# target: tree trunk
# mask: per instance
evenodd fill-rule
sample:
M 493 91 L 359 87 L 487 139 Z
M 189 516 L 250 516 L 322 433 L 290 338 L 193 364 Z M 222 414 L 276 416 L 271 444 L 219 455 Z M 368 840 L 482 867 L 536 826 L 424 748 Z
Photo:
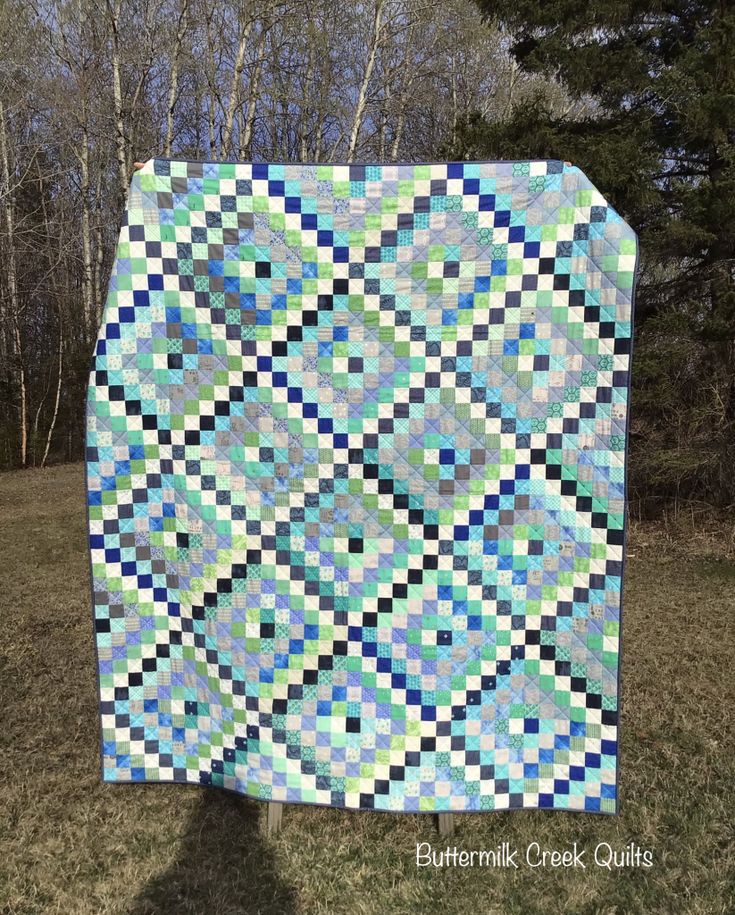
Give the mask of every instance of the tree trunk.
M 311 105 L 314 62 L 313 57 L 313 42 L 307 31 L 307 42 L 306 62 L 304 70 L 301 103 L 300 102 L 299 134 L 300 162 L 307 162 L 310 154 L 308 145 L 311 123 Z
M 366 66 L 360 86 L 353 119 L 347 153 L 347 163 L 354 162 L 358 142 L 359 134 L 363 122 L 367 100 L 367 96 L 381 38 L 382 26 L 382 17 L 384 6 L 384 0 L 375 0 L 375 8 L 372 33 L 370 41 Z
M 451 149 L 456 149 L 457 143 L 458 117 L 458 100 L 455 57 L 453 53 L 451 56 L 451 98 L 452 102 L 451 129 Z
M 90 340 L 94 324 L 93 317 L 93 271 L 91 233 L 90 202 L 89 157 L 89 137 L 85 112 L 82 130 L 82 140 L 79 154 L 81 169 L 82 246 L 83 260 L 82 287 L 82 296 L 84 316 L 85 338 Z
M 230 153 L 235 115 L 240 100 L 241 80 L 247 46 L 253 27 L 253 18 L 243 25 L 242 18 L 238 16 L 239 34 L 238 45 L 233 73 L 227 110 L 226 114 L 221 148 L 222 158 L 228 158 Z
M 380 113 L 378 133 L 378 155 L 381 162 L 385 161 L 385 156 L 387 137 L 387 112 L 390 102 L 390 89 L 386 86 L 383 91 L 383 96 Z
M 4 105 L 0 98 L 0 164 L 5 192 L 2 196 L 4 200 L 4 215 L 8 240 L 8 247 L 6 268 L 13 344 L 18 368 L 19 412 L 19 430 L 20 462 L 22 467 L 27 467 L 28 431 L 28 396 L 22 337 L 20 322 L 20 301 L 17 278 L 17 268 L 14 244 L 14 221 L 13 202 L 10 181 L 10 167 Z
M 217 77 L 217 67 L 214 60 L 214 42 L 212 34 L 212 17 L 215 11 L 211 8 L 207 11 L 205 20 L 207 41 L 207 64 L 210 69 L 207 73 L 207 84 L 208 88 L 207 99 L 207 125 L 210 154 L 213 160 L 217 158 L 215 103 L 217 99 L 215 88 Z
M 61 308 L 61 297 L 59 287 L 59 281 L 54 262 L 52 241 L 53 235 L 47 207 L 45 194 L 42 187 L 40 193 L 44 223 L 44 230 L 46 242 L 47 258 L 51 275 L 50 280 L 58 324 L 58 360 L 54 406 L 51 419 L 47 433 L 45 446 L 40 466 L 45 466 L 58 416 L 62 388 L 63 372 L 64 323 Z M 97 195 L 97 202 L 100 198 L 100 188 L 101 178 L 98 178 Z M 34 430 L 34 461 L 35 459 L 35 449 L 36 433 Z M 101 239 L 96 253 L 101 254 Z M 95 281 L 95 290 L 99 288 L 97 277 Z M 36 417 L 37 426 L 40 407 Z M 99 231 L 98 225 L 95 231 Z M 47 391 L 44 395 L 44 402 L 46 395 Z
M 263 64 L 265 45 L 268 30 L 263 22 L 256 49 L 256 61 L 250 85 L 247 111 L 243 127 L 243 133 L 239 140 L 240 159 L 252 159 L 252 145 L 258 96 Z
M 47 435 L 44 452 L 40 464 L 41 468 L 45 466 L 50 449 L 52 439 L 57 420 L 59 409 L 61 395 L 63 372 L 63 346 L 64 342 L 63 333 L 63 323 L 59 313 L 58 363 L 56 393 L 53 412 Z
M 407 51 L 404 61 L 404 67 L 407 75 L 404 83 L 402 84 L 398 99 L 398 109 L 394 135 L 391 147 L 390 157 L 393 162 L 398 160 L 405 124 L 407 108 L 415 80 L 420 71 L 418 64 L 412 64 L 409 56 L 414 45 L 414 23 L 412 22 L 408 28 L 405 40 Z M 438 33 L 435 33 L 427 49 L 433 53 L 438 39 Z
M 174 114 L 178 91 L 179 60 L 184 39 L 188 26 L 188 12 L 189 0 L 183 0 L 177 27 L 171 65 L 170 81 L 167 112 L 167 119 L 166 138 L 164 146 L 164 155 L 169 159 L 171 155 L 174 127 Z
M 127 155 L 124 124 L 120 60 L 119 37 L 119 22 L 121 7 L 121 0 L 107 1 L 107 8 L 110 22 L 111 34 L 111 61 L 113 80 L 113 90 L 115 125 L 115 142 L 118 167 L 118 178 L 121 200 L 125 200 L 128 187 L 128 174 Z
M 102 271 L 104 259 L 102 198 L 102 170 L 98 168 L 95 195 L 94 256 L 93 278 L 92 285 L 92 324 L 91 328 L 92 336 L 96 333 L 101 320 L 103 308 Z

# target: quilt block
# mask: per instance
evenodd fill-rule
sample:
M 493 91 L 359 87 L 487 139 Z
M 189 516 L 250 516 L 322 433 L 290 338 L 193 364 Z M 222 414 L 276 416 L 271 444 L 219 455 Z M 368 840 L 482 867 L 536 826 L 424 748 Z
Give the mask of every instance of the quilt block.
M 617 811 L 619 641 L 625 522 L 626 444 L 632 297 L 637 251 L 635 234 L 577 168 L 557 161 L 363 165 L 204 163 L 154 159 L 133 176 L 88 389 L 87 482 L 103 777 L 108 782 L 182 782 L 217 785 L 260 799 L 393 811 L 448 812 L 534 807 L 610 813 Z

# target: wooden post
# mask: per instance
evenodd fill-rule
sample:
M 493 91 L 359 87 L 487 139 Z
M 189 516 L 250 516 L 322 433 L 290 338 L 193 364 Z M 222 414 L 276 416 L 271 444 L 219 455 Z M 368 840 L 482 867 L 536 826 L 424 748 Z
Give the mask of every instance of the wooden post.
M 282 821 L 283 803 L 278 803 L 268 802 L 267 807 L 267 824 L 266 831 L 267 835 L 275 835 L 280 829 Z
M 438 813 L 438 826 L 439 834 L 443 836 L 448 836 L 453 834 L 454 830 L 454 824 L 453 815 L 450 813 Z

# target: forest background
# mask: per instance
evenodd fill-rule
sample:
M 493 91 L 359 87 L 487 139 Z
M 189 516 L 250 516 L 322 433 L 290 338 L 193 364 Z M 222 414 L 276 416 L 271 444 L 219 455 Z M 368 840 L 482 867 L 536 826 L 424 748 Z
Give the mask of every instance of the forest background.
M 328 0 L 244 0 L 219 4 L 207 0 L 0 0 L 0 470 L 82 459 L 85 389 L 133 162 L 154 156 L 263 161 L 414 161 L 546 158 L 569 160 L 580 167 L 640 235 L 641 251 L 636 298 L 629 506 L 637 516 L 728 511 L 735 503 L 735 9 L 723 2 L 480 0 L 367 0 L 346 4 Z

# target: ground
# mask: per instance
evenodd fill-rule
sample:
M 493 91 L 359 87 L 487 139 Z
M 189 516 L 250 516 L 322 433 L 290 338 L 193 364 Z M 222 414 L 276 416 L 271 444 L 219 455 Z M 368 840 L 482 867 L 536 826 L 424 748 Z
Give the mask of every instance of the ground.
M 86 545 L 83 468 L 74 465 L 0 475 L 0 693 L 2 700 L 0 759 L 0 912 L 79 915 L 108 913 L 226 915 L 237 913 L 449 913 L 573 913 L 682 913 L 710 915 L 735 911 L 735 857 L 732 828 L 735 819 L 734 682 L 732 671 L 735 566 L 713 540 L 674 542 L 661 527 L 635 527 L 630 538 L 624 613 L 621 815 L 617 817 L 530 811 L 459 816 L 450 844 L 466 850 L 494 849 L 502 841 L 519 850 L 519 869 L 416 867 L 416 843 L 429 841 L 437 851 L 444 847 L 431 816 L 352 813 L 320 808 L 286 807 L 282 831 L 272 839 L 263 836 L 264 805 L 212 789 L 170 785 L 103 786 L 99 776 L 97 702 Z M 581 848 L 587 868 L 528 868 L 521 859 L 532 841 L 548 849 Z M 653 853 L 653 866 L 604 869 L 591 861 L 596 844 L 604 842 L 622 852 L 631 842 Z

